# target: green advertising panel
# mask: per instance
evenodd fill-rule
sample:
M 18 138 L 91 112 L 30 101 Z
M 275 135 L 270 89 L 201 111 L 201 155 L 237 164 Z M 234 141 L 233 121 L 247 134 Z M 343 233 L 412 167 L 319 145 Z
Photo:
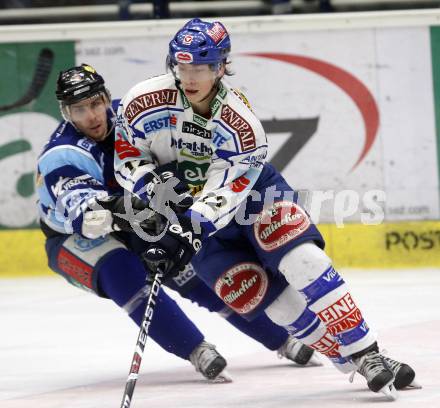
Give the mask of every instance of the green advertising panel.
M 75 61 L 74 42 L 44 42 L 34 43 L 0 44 L 0 58 L 2 71 L 0 81 L 0 229 L 23 228 L 32 228 L 36 226 L 36 197 L 34 185 L 36 164 L 37 157 L 49 136 L 55 129 L 61 117 L 54 94 L 56 79 L 59 71 L 73 65 Z

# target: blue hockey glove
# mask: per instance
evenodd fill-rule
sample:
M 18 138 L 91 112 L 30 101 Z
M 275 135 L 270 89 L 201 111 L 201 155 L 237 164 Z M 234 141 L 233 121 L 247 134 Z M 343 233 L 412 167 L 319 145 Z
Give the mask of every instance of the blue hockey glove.
M 163 249 L 155 245 L 151 245 L 148 249 L 141 254 L 141 258 L 148 270 L 154 274 L 159 272 L 162 276 L 167 274 L 167 272 L 170 266 L 170 262 L 166 253 Z M 151 280 L 151 275 L 146 278 Z

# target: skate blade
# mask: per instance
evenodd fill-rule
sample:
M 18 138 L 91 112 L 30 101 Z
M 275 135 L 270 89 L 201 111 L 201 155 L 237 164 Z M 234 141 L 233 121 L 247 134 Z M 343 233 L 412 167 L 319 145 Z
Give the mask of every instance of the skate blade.
M 229 373 L 225 370 L 223 370 L 217 377 L 211 380 L 209 380 L 209 382 L 214 384 L 221 383 L 230 383 L 233 381 L 232 378 Z
M 397 392 L 392 382 L 390 382 L 390 383 L 386 385 L 381 389 L 378 391 L 384 394 L 387 398 L 388 400 L 393 401 L 397 400 L 398 397 Z
M 421 384 L 420 384 L 414 380 L 413 379 L 412 383 L 405 387 L 400 390 L 401 391 L 409 390 L 422 389 L 422 388 Z
M 313 355 L 310 359 L 304 366 L 305 367 L 314 367 L 323 366 L 323 362 L 320 360 L 318 356 Z

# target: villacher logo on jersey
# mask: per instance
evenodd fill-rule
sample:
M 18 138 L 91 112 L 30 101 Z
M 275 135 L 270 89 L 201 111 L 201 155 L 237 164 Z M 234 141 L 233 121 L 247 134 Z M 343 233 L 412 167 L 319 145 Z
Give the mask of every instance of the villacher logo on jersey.
M 257 308 L 263 300 L 267 290 L 268 284 L 268 278 L 266 273 L 262 267 L 257 264 L 248 262 L 250 263 L 241 263 L 233 266 L 218 278 L 215 285 L 215 291 L 218 296 L 223 299 L 226 304 L 238 313 L 243 314 L 250 312 Z
M 272 251 L 286 244 L 305 232 L 311 226 L 311 221 L 303 209 L 294 202 L 284 201 L 274 203 L 269 209 L 262 211 L 254 224 L 254 231 L 255 237 L 260 247 L 267 251 Z

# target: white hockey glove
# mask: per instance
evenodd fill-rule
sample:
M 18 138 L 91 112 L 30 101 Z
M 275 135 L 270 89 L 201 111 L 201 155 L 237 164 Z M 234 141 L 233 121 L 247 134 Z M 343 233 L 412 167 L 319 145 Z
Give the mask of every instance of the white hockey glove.
M 133 225 L 141 225 L 144 230 L 155 232 L 159 228 L 156 213 L 150 209 L 146 203 L 134 196 L 128 201 L 122 196 L 110 196 L 97 199 L 84 214 L 82 226 L 82 233 L 86 238 L 94 239 L 105 235 L 115 231 L 133 231 Z M 131 208 L 125 208 L 126 201 Z

